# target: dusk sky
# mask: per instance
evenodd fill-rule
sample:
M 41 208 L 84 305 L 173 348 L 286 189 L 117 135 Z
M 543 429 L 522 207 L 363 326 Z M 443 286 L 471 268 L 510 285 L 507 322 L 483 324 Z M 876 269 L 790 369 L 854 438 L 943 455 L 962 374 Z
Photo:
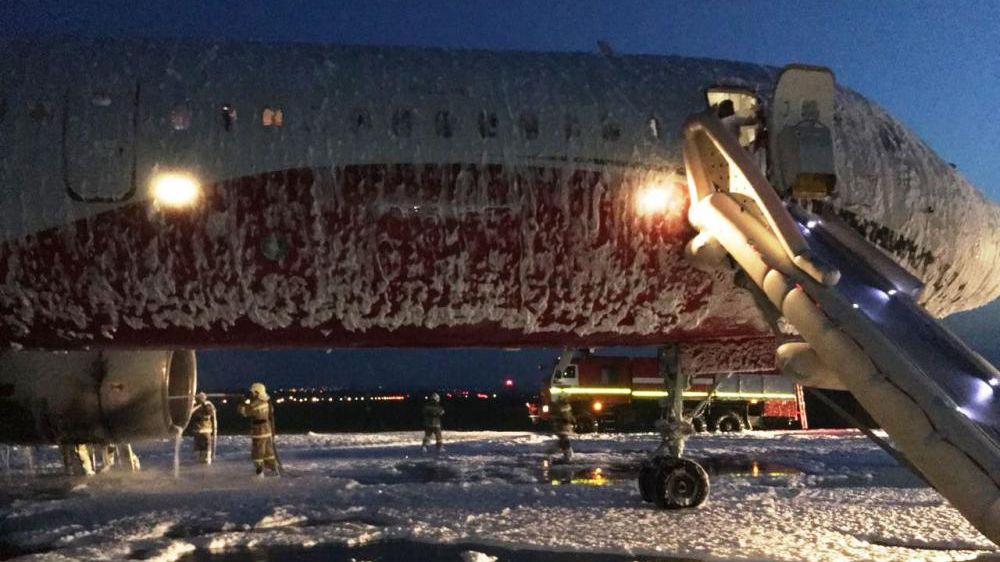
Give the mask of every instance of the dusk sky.
M 430 2 L 421 0 L 371 1 L 212 0 L 156 2 L 92 2 L 57 0 L 6 1 L 0 4 L 0 36 L 68 34 L 98 36 L 220 38 L 360 44 L 555 51 L 593 51 L 599 38 L 621 53 L 668 54 L 722 58 L 780 66 L 793 61 L 832 67 L 838 80 L 885 107 L 994 200 L 1000 200 L 1000 123 L 995 113 L 1000 101 L 1000 3 L 988 0 L 914 1 L 709 1 L 474 1 Z M 370 385 L 490 385 L 512 375 L 521 385 L 538 384 L 537 363 L 552 361 L 554 350 L 512 351 L 323 351 L 209 352 L 199 354 L 204 387 L 239 385 L 261 378 L 265 383 L 343 385 L 361 381 Z M 995 364 L 1000 363 L 1000 345 L 996 340 L 1000 305 L 994 304 L 949 320 L 950 326 Z

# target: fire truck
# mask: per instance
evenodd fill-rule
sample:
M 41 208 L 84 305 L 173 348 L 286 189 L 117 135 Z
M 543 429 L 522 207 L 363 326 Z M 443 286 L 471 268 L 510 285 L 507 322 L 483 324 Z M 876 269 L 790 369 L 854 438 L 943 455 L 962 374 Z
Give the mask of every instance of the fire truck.
M 661 411 L 661 402 L 669 396 L 659 372 L 656 358 L 597 355 L 578 350 L 569 361 L 560 361 L 551 375 L 543 382 L 539 404 L 528 404 L 529 414 L 535 423 L 546 423 L 554 409 L 553 400 L 558 395 L 572 404 L 578 432 L 583 433 L 604 430 L 626 431 L 652 428 Z M 746 429 L 777 429 L 808 428 L 802 388 L 773 370 L 768 372 L 738 373 L 700 373 L 692 376 L 689 388 L 684 391 L 685 410 L 691 414 L 707 398 L 707 405 L 693 422 L 697 431 L 737 432 Z

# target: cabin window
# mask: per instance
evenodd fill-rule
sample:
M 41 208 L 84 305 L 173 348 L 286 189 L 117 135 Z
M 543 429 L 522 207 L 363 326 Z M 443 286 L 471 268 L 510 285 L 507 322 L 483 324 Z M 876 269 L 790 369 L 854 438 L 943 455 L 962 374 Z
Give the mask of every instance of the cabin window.
M 371 114 L 368 110 L 360 109 L 354 112 L 351 124 L 351 129 L 354 134 L 358 134 L 372 130 L 372 118 Z
M 519 125 L 523 138 L 530 140 L 536 139 L 539 134 L 539 119 L 536 113 L 522 113 L 519 118 Z
M 226 103 L 221 106 L 220 116 L 221 115 L 224 131 L 230 132 L 237 119 L 237 111 L 235 107 L 227 103 Z
M 579 137 L 581 132 L 579 120 L 574 114 L 565 114 L 563 122 L 563 131 L 565 140 L 570 140 Z
M 42 101 L 36 101 L 30 105 L 28 115 L 38 124 L 46 123 L 50 119 L 51 114 L 46 103 Z
M 602 121 L 601 130 L 601 136 L 606 141 L 618 141 L 621 136 L 621 129 L 617 122 L 616 122 L 609 116 L 605 116 Z
M 437 136 L 443 138 L 451 138 L 453 135 L 453 127 L 451 117 L 449 111 L 439 111 L 435 116 L 435 131 Z
M 191 111 L 190 104 L 186 101 L 175 104 L 170 113 L 169 119 L 171 128 L 176 131 L 181 131 L 189 129 L 191 122 Z
M 478 118 L 479 131 L 481 138 L 493 138 L 497 137 L 498 127 L 498 119 L 497 114 L 492 112 L 481 111 Z
M 659 120 L 655 117 L 650 117 L 647 122 L 647 129 L 649 136 L 653 139 L 659 139 L 661 130 Z
M 106 92 L 100 91 L 102 92 L 94 92 L 92 95 L 91 102 L 94 107 L 110 107 L 112 103 L 112 99 L 110 95 Z
M 283 124 L 283 111 L 279 108 L 264 107 L 261 116 L 262 125 L 267 128 L 273 127 L 276 128 L 280 128 Z
M 411 110 L 407 109 L 401 109 L 394 112 L 392 119 L 391 128 L 392 134 L 397 137 L 410 137 L 413 129 L 413 114 Z

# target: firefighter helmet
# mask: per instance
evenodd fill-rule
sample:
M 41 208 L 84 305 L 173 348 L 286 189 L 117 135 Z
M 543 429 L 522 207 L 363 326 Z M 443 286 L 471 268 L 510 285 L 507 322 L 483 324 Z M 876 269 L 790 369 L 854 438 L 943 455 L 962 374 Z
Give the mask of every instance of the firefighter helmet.
M 269 399 L 268 395 L 267 395 L 265 386 L 262 383 L 256 382 L 250 386 L 250 393 L 261 400 L 265 400 Z
M 198 392 L 195 396 L 195 402 L 199 404 L 205 403 L 207 399 L 207 395 L 203 392 Z

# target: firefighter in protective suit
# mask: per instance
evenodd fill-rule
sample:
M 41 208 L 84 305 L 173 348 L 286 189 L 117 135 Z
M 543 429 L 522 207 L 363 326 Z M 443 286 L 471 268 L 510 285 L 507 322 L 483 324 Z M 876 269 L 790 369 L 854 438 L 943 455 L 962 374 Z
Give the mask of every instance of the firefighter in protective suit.
M 436 452 L 440 453 L 442 449 L 442 426 L 441 419 L 444 413 L 444 409 L 440 405 L 440 397 L 436 392 L 430 396 L 430 400 L 423 406 L 423 416 L 424 436 L 421 451 L 426 453 L 432 434 L 435 438 L 436 444 Z
M 264 385 L 260 383 L 253 383 L 250 388 L 250 396 L 238 409 L 241 416 L 251 418 L 251 436 L 252 444 L 251 455 L 258 475 L 264 475 L 265 468 L 270 474 L 279 475 L 279 465 L 274 445 L 274 420 L 272 407 Z
M 213 459 L 217 434 L 217 421 L 216 410 L 213 404 L 207 400 L 207 396 L 204 392 L 200 392 L 196 395 L 195 402 L 196 406 L 191 415 L 190 425 L 194 440 L 194 454 L 196 463 L 211 464 Z
M 553 428 L 557 438 L 558 449 L 562 452 L 563 460 L 567 462 L 571 460 L 573 453 L 570 441 L 570 437 L 573 433 L 576 420 L 573 414 L 571 403 L 566 397 L 560 394 L 557 404 L 557 410 L 553 419 Z

